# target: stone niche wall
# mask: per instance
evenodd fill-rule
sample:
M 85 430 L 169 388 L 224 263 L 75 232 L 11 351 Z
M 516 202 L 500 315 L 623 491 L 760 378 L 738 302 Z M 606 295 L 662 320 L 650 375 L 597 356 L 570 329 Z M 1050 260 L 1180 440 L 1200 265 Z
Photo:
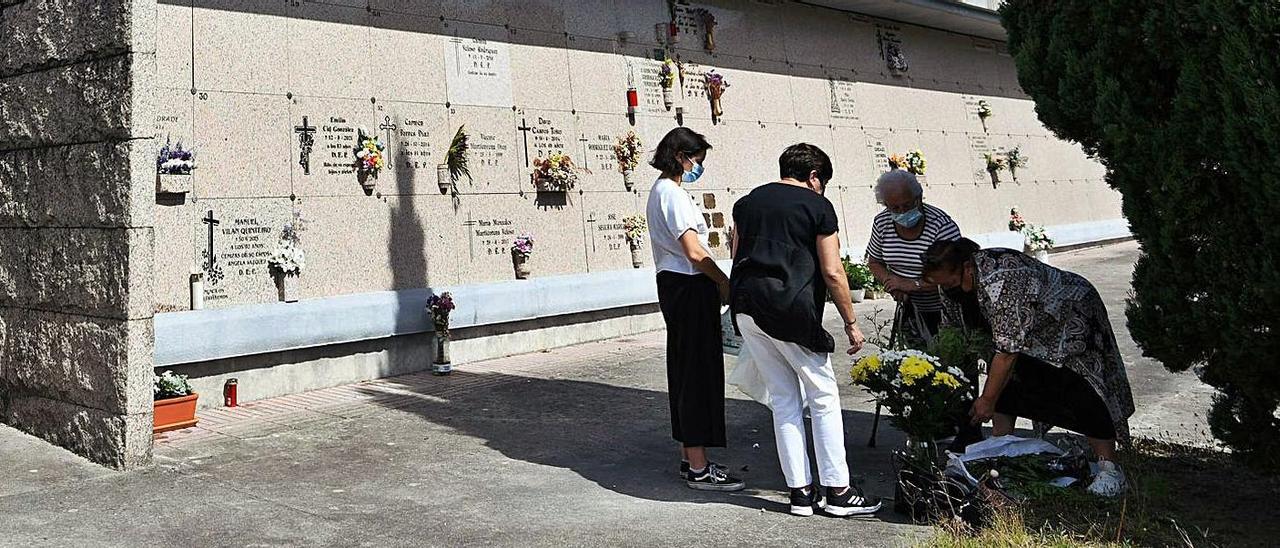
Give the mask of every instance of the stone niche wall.
M 150 98 L 154 65 L 154 0 L 0 0 L 0 420 L 102 463 L 123 468 L 147 463 L 152 441 L 152 259 L 155 174 L 154 113 Z
M 643 210 L 654 171 L 642 166 L 635 191 L 627 192 L 609 149 L 614 139 L 633 129 L 649 149 L 679 122 L 705 134 L 714 145 L 704 178 L 691 189 L 712 223 L 714 254 L 727 257 L 723 235 L 734 201 L 753 187 L 776 178 L 776 158 L 785 146 L 802 140 L 821 146 L 835 158 L 836 176 L 828 195 L 840 210 L 846 245 L 864 245 L 876 206 L 870 187 L 890 154 L 921 148 L 928 161 L 926 198 L 949 211 L 968 233 L 1003 231 L 1009 206 L 1018 205 L 1032 222 L 1050 225 L 1120 218 L 1118 196 L 1102 183 L 1103 169 L 1072 144 L 1057 140 L 1037 122 L 1032 103 L 1018 88 L 1013 64 L 1000 43 L 788 2 L 700 2 L 676 7 L 681 39 L 668 52 L 686 64 L 686 77 L 676 91 L 683 118 L 664 108 L 657 80 L 655 25 L 673 20 L 663 0 L 549 1 L 329 0 L 323 3 L 273 0 L 162 0 L 158 9 L 156 137 L 196 149 L 198 167 L 190 178 L 190 192 L 158 197 L 156 303 L 161 311 L 187 308 L 190 273 L 204 271 L 206 307 L 272 302 L 277 296 L 265 262 L 295 209 L 305 217 L 303 298 L 512 279 L 509 244 L 521 232 L 537 237 L 532 266 L 536 276 L 631 268 L 620 219 Z M 531 159 L 562 150 L 586 170 L 578 190 L 561 196 L 536 193 L 531 183 Z M 435 168 L 459 125 L 472 137 L 472 180 L 461 182 L 457 198 L 439 193 Z M 367 194 L 351 169 L 355 133 L 362 127 L 386 140 L 391 163 Z M 1031 160 L 1018 179 L 992 188 L 982 154 L 1016 146 Z M 721 119 L 713 123 L 701 75 L 713 69 L 729 80 Z M 714 51 L 708 51 L 694 9 L 708 9 L 716 18 Z M 633 124 L 627 117 L 626 92 L 630 84 L 637 89 L 641 105 Z M 890 72 L 884 52 L 896 49 L 906 57 L 906 72 Z M 978 100 L 987 100 L 994 114 L 984 127 L 976 113 Z

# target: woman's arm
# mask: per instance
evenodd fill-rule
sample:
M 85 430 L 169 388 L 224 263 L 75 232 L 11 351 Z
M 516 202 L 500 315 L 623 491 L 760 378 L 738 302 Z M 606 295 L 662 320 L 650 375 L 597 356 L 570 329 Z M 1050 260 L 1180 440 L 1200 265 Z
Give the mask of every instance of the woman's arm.
M 971 413 L 974 424 L 981 424 L 992 418 L 995 413 L 995 406 L 1010 378 L 1017 355 L 1015 354 L 1001 352 L 996 354 L 990 365 L 987 378 L 982 394 L 974 403 Z
M 728 277 L 719 267 L 698 239 L 698 233 L 691 229 L 686 231 L 680 236 L 679 241 L 686 257 L 696 269 L 711 278 L 717 285 L 720 291 L 722 303 L 727 303 L 729 294 L 729 282 Z
M 819 258 L 819 266 L 825 282 L 840 315 L 844 322 L 844 329 L 851 346 L 848 353 L 852 355 L 861 349 L 866 339 L 858 327 L 848 284 L 848 280 L 841 260 L 839 251 L 840 247 L 838 235 L 833 233 L 828 235 L 818 235 L 817 240 L 817 246 Z

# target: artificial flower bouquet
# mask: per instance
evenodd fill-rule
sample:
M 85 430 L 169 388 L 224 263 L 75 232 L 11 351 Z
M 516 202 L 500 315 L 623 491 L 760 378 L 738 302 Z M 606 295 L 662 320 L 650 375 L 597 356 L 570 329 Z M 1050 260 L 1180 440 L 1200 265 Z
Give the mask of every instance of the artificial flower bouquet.
M 576 187 L 579 179 L 578 169 L 569 156 L 555 151 L 548 158 L 534 159 L 534 180 L 537 191 L 566 192 Z

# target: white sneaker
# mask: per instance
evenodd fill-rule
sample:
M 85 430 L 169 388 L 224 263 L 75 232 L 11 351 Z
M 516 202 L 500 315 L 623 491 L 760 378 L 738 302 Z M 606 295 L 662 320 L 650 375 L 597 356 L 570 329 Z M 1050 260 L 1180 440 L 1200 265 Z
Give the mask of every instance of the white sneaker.
M 1124 493 L 1127 489 L 1127 483 L 1123 471 L 1119 465 L 1111 461 L 1099 460 L 1097 464 L 1098 470 L 1092 482 L 1086 490 L 1092 494 L 1105 497 L 1115 497 Z

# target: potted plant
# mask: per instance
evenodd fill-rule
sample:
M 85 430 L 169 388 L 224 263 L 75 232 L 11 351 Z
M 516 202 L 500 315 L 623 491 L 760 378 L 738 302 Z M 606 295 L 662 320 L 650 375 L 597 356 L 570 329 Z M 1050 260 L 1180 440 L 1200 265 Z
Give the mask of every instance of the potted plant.
M 664 106 L 667 111 L 671 110 L 673 103 L 673 90 L 676 80 L 679 75 L 680 69 L 676 62 L 669 58 L 665 58 L 659 70 L 660 81 Z
M 626 239 L 630 248 L 632 259 L 633 268 L 640 268 L 643 264 L 643 259 L 640 250 L 642 249 L 644 238 L 648 228 L 646 218 L 638 213 L 624 218 L 623 223 Z
M 176 375 L 171 371 L 166 371 L 162 375 L 156 376 L 153 383 L 154 409 L 153 432 L 157 433 L 194 426 L 199 422 L 195 415 L 198 398 L 198 394 L 193 392 L 185 375 Z
M 729 84 L 722 75 L 717 73 L 712 69 L 705 74 L 705 83 L 708 97 L 711 104 L 711 112 L 713 120 L 717 120 L 722 116 L 721 99 L 725 89 L 729 88 Z
M 301 240 L 299 234 L 302 222 L 300 212 L 294 210 L 294 220 L 283 225 L 281 236 L 267 264 L 276 284 L 280 302 L 292 303 L 298 301 L 298 279 L 305 266 L 305 253 L 300 244 Z
M 358 180 L 367 193 L 374 189 L 378 175 L 385 166 L 385 146 L 381 139 L 369 135 L 361 128 L 358 135 L 359 146 L 354 149 L 356 171 Z
M 986 169 L 991 178 L 993 188 L 998 188 L 999 181 L 999 172 L 1003 170 L 1007 167 L 1006 160 L 998 155 L 993 153 L 987 153 L 983 155 L 986 162 Z
M 977 104 L 977 114 L 982 124 L 983 129 L 985 134 L 987 131 L 987 127 L 986 120 L 993 115 L 992 111 L 988 102 L 984 100 L 979 100 Z
M 434 375 L 446 375 L 452 372 L 450 353 L 450 347 L 451 335 L 449 327 L 449 313 L 455 309 L 455 304 L 450 292 L 444 292 L 439 295 L 431 295 L 427 301 L 427 307 L 432 316 L 434 329 L 435 355 L 433 360 L 432 371 Z
M 570 156 L 554 151 L 547 159 L 539 158 L 534 160 L 534 170 L 533 177 L 536 190 L 540 192 L 567 192 L 575 188 L 579 178 L 578 169 L 573 162 Z
M 1006 164 L 1011 174 L 1013 181 L 1018 182 L 1017 169 L 1027 166 L 1027 160 L 1025 156 L 1021 154 L 1020 146 L 1016 146 L 1005 153 Z
M 180 194 L 190 192 L 192 187 L 190 175 L 196 167 L 193 150 L 185 150 L 180 141 L 172 146 L 167 137 L 165 145 L 159 150 L 157 157 L 157 183 L 156 190 L 157 194 Z
M 528 262 L 534 247 L 534 239 L 532 235 L 526 234 L 522 234 L 513 241 L 511 249 L 516 279 L 527 279 L 531 274 L 531 269 Z
M 866 297 L 867 288 L 875 284 L 875 280 L 868 266 L 862 262 L 854 262 L 849 256 L 841 258 L 849 284 L 853 303 L 857 303 L 862 302 Z
M 437 169 L 438 186 L 441 194 L 452 192 L 455 197 L 457 194 L 457 182 L 464 176 L 470 179 L 468 154 L 469 150 L 469 136 L 465 130 L 465 125 L 458 128 L 445 155 L 445 163 L 438 164 Z
M 630 131 L 624 136 L 618 138 L 613 148 L 618 164 L 618 170 L 622 173 L 625 189 L 632 192 L 634 185 L 633 174 L 640 162 L 643 146 L 639 138 L 634 131 Z

